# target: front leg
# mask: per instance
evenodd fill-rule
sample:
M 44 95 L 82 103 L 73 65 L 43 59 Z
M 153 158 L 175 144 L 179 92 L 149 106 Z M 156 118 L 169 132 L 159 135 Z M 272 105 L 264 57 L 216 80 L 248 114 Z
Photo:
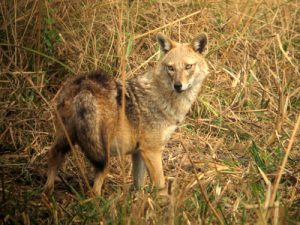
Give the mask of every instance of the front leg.
M 137 153 L 132 154 L 132 161 L 133 165 L 132 172 L 133 176 L 134 186 L 136 189 L 140 189 L 144 184 L 146 172 L 146 167 L 141 155 L 140 152 L 135 152 Z
M 153 148 L 151 149 L 141 149 L 140 152 L 143 159 L 146 165 L 148 172 L 150 176 L 151 180 L 159 191 L 159 194 L 164 195 L 168 194 L 167 193 L 163 171 L 162 162 L 162 150 Z

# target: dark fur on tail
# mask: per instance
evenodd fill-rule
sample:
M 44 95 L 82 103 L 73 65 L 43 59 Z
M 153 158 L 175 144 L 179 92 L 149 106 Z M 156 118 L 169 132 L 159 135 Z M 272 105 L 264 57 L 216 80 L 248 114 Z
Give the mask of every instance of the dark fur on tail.
M 75 127 L 76 139 L 77 143 L 90 161 L 94 165 L 97 170 L 102 170 L 105 168 L 107 161 L 107 147 L 108 139 L 103 131 L 99 109 L 97 109 L 97 104 L 96 99 L 91 92 L 87 90 L 83 90 L 75 97 L 74 102 L 74 111 L 76 115 L 74 123 Z

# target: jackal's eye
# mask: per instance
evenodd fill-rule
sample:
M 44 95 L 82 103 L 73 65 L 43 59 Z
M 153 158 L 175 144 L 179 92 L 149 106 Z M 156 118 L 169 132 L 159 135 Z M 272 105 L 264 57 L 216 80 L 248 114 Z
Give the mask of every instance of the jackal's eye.
M 186 70 L 188 70 L 192 68 L 193 66 L 193 64 L 186 64 L 185 67 Z
M 170 72 L 174 72 L 175 70 L 173 66 L 169 65 L 166 66 L 168 71 Z

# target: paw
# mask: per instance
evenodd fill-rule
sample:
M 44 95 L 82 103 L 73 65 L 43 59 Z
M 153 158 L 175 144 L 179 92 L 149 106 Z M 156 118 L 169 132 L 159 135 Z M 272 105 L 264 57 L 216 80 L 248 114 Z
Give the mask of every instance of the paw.
M 43 195 L 47 196 L 48 198 L 53 192 L 54 188 L 49 186 L 45 185 L 43 189 Z
M 160 207 L 164 207 L 170 205 L 171 200 L 171 196 L 167 193 L 167 189 L 166 188 L 163 190 L 161 190 L 157 193 L 156 202 Z

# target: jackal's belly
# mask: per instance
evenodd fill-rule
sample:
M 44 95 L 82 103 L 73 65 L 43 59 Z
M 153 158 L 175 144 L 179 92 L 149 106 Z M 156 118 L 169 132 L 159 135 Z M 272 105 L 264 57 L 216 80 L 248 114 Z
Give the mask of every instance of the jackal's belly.
M 111 144 L 110 151 L 110 155 L 114 157 L 115 156 L 122 155 L 131 154 L 135 152 L 137 148 L 137 144 L 134 144 L 133 141 L 129 140 L 132 138 L 128 137 L 128 139 L 126 139 L 122 136 L 123 137 L 118 136 L 114 138 Z
M 134 132 L 134 129 L 124 126 L 116 132 L 114 137 L 110 146 L 110 155 L 113 156 L 131 154 L 135 153 L 139 147 L 151 148 L 152 146 L 156 148 L 160 146 L 161 148 L 166 144 L 177 127 L 177 125 L 169 124 L 163 124 L 165 125 L 160 124 L 154 127 L 156 128 L 150 127 L 142 127 L 145 129 L 140 133 L 144 133 L 142 136 L 138 135 Z
M 123 155 L 131 154 L 136 150 L 137 146 L 136 142 L 133 137 L 132 133 L 128 131 L 126 132 L 122 129 L 123 130 L 118 130 L 112 141 L 110 148 L 110 152 L 111 156 L 116 156 L 120 154 Z

